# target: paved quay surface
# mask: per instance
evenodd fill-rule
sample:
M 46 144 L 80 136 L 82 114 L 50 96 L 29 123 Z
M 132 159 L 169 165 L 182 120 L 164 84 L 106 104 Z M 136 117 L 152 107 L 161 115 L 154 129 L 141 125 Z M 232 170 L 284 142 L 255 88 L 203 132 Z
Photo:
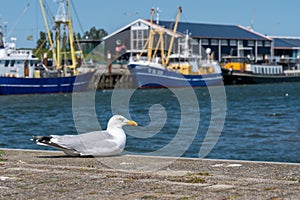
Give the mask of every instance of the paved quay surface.
M 274 200 L 285 199 L 300 199 L 300 164 L 271 163 L 238 161 L 226 160 L 192 159 L 181 158 L 176 160 L 172 158 L 136 156 L 130 155 L 100 158 L 94 158 L 66 157 L 62 152 L 44 151 L 35 151 L 4 149 L 0 149 L 0 199 L 117 199 L 218 199 L 222 200 L 241 199 L 270 199 Z

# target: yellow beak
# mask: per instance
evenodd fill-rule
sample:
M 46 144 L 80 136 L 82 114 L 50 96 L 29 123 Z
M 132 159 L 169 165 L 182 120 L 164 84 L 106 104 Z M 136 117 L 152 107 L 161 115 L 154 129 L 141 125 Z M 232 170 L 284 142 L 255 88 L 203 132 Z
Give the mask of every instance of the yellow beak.
M 128 120 L 126 123 L 126 125 L 137 126 L 138 125 L 135 121 L 131 120 Z

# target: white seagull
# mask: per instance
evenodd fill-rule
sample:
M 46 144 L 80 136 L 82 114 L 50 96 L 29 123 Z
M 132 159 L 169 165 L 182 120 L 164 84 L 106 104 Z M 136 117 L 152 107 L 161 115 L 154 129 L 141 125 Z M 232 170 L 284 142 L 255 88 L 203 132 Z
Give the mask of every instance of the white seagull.
M 62 150 L 66 155 L 71 156 L 112 156 L 120 154 L 123 150 L 125 146 L 126 142 L 126 137 L 125 133 L 122 128 L 125 125 L 137 126 L 137 123 L 135 121 L 129 120 L 124 117 L 120 115 L 115 115 L 111 117 L 108 123 L 107 129 L 102 131 L 95 131 L 82 134 L 74 135 L 65 135 L 61 136 L 57 135 L 45 136 L 34 136 L 31 140 L 35 142 L 40 145 L 50 146 Z

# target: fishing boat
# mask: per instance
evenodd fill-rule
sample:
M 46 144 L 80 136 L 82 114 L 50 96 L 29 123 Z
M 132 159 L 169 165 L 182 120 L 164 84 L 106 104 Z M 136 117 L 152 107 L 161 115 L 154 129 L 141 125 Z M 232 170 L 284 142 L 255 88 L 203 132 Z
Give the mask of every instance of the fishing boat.
M 178 38 L 179 44 L 178 53 L 171 53 L 177 28 L 180 15 L 182 11 L 181 7 L 179 7 L 177 16 L 169 46 L 167 53 L 164 48 L 164 30 L 159 28 L 155 30 L 152 28 L 154 9 L 152 9 L 149 36 L 145 46 L 147 47 L 147 56 L 142 56 L 143 52 L 135 57 L 131 56 L 128 66 L 132 76 L 135 81 L 138 88 L 157 88 L 166 87 L 170 88 L 181 87 L 189 87 L 212 86 L 223 84 L 221 69 L 219 63 L 211 59 L 210 50 L 202 50 L 202 53 L 206 51 L 206 56 L 194 54 L 190 47 L 191 41 L 188 32 L 180 38 Z M 157 43 L 155 48 L 153 48 L 155 35 L 158 38 Z
M 283 59 L 277 63 L 271 63 L 267 62 L 261 63 L 254 63 L 247 57 L 227 56 L 222 58 L 221 65 L 222 72 L 224 81 L 224 84 L 247 84 L 270 83 L 294 82 L 300 81 L 300 65 L 295 63 L 291 65 L 288 61 L 284 61 Z
M 33 54 L 32 50 L 18 50 L 16 47 L 16 39 L 14 38 L 9 42 L 6 41 L 1 28 L 0 33 L 0 95 L 23 94 L 59 93 L 66 93 L 76 91 L 83 91 L 88 89 L 90 81 L 94 73 L 94 70 L 81 73 L 78 72 L 81 67 L 81 52 L 75 50 L 74 46 L 72 22 L 69 10 L 67 15 L 65 9 L 65 5 L 69 6 L 70 4 L 69 0 L 63 0 L 59 1 L 59 9 L 61 12 L 55 18 L 55 26 L 57 34 L 61 32 L 61 26 L 64 26 L 64 30 L 68 30 L 70 54 L 68 57 L 66 51 L 62 52 L 62 49 L 66 50 L 61 43 L 62 38 L 57 36 L 55 43 L 52 39 L 52 34 L 49 29 L 42 0 L 39 0 L 46 25 L 49 42 L 52 50 L 52 58 L 50 61 L 46 55 L 42 62 Z

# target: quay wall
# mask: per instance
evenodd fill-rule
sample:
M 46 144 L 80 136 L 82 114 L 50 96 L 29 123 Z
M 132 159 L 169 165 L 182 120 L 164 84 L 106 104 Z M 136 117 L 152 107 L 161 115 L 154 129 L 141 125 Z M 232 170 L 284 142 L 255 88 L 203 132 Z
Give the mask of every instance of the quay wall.
M 18 150 L 10 149 L 0 149 L 0 199 L 127 199 L 241 199 L 300 199 L 300 164 L 282 163 L 256 162 L 229 160 L 200 159 L 157 157 L 134 155 L 124 155 L 112 157 L 95 158 L 91 157 L 68 157 L 60 152 L 52 151 Z
M 110 70 L 107 65 L 100 65 L 98 66 L 97 71 L 92 81 L 92 87 L 96 89 L 112 89 L 116 87 L 116 86 L 122 88 L 130 88 L 134 87 L 134 83 L 126 64 L 112 64 Z

